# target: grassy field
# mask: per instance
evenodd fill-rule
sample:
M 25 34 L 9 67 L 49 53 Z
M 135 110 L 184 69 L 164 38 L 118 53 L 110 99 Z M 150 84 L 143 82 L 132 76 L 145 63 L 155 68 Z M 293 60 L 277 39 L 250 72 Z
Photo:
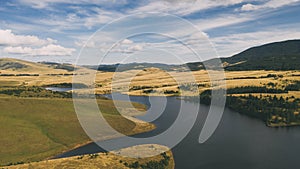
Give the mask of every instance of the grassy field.
M 82 129 L 79 123 L 75 112 L 74 111 L 72 100 L 68 99 L 28 98 L 4 97 L 0 97 L 0 126 L 1 130 L 0 135 L 0 143 L 1 147 L 0 152 L 0 164 L 5 165 L 12 163 L 34 161 L 38 161 L 55 155 L 90 141 Z M 104 116 L 113 128 L 124 134 L 132 134 L 147 131 L 153 129 L 153 125 L 146 123 L 137 123 L 120 116 L 110 100 L 99 100 L 98 102 Z M 134 104 L 134 106 L 144 110 L 144 105 Z
M 155 90 L 154 95 L 160 95 L 164 94 L 164 91 L 178 91 L 179 83 L 174 79 L 178 79 L 186 83 L 190 82 L 190 72 L 181 72 L 173 71 L 167 72 L 157 68 L 149 68 L 141 70 L 131 70 L 123 72 L 118 72 L 118 78 L 115 78 L 113 83 L 117 86 L 118 90 L 123 91 L 128 87 L 133 89 L 126 93 L 133 95 L 150 95 L 143 90 L 153 89 Z M 37 74 L 40 76 L 0 76 L 0 86 L 17 86 L 21 85 L 26 86 L 44 86 L 56 84 L 57 85 L 65 83 L 72 83 L 72 74 L 74 72 L 62 69 L 55 69 L 48 65 L 12 59 L 2 59 L 2 63 L 4 61 L 11 63 L 15 63 L 16 62 L 27 66 L 28 67 L 17 69 L 9 69 L 1 70 L 0 74 L 10 74 L 15 75 L 26 72 L 30 72 L 30 74 Z M 294 81 L 300 81 L 300 71 L 276 71 L 268 70 L 270 71 L 259 70 L 257 71 L 225 71 L 226 88 L 231 88 L 245 86 L 265 86 L 269 83 L 274 83 L 278 89 Z M 97 94 L 111 93 L 112 80 L 115 75 L 114 72 L 99 72 L 96 73 L 95 84 L 95 90 Z M 191 72 L 199 86 L 199 91 L 200 93 L 210 88 L 210 80 L 206 70 L 201 70 Z M 79 78 L 86 78 L 86 75 L 91 73 L 92 71 L 85 68 L 79 67 L 76 72 Z M 165 94 L 169 96 L 174 94 Z M 130 82 L 128 86 L 127 82 Z
M 117 86 L 126 86 L 126 81 L 130 81 L 130 85 L 129 87 L 134 89 L 126 93 L 133 95 L 149 95 L 143 91 L 150 89 L 154 89 L 158 93 L 154 93 L 158 95 L 168 90 L 178 91 L 179 84 L 173 79 L 180 79 L 183 81 L 189 82 L 188 78 L 190 74 L 185 72 L 165 72 L 161 70 L 152 71 L 138 70 L 134 70 L 126 72 L 120 72 L 122 79 L 118 79 L 113 83 Z M 227 71 L 225 73 L 226 87 L 228 89 L 237 87 L 248 86 L 266 86 L 271 83 L 275 84 L 275 88 L 282 88 L 287 85 L 296 81 L 300 81 L 300 76 L 296 76 L 300 73 L 300 71 Z M 196 81 L 199 86 L 199 91 L 200 93 L 211 88 L 211 82 L 208 75 L 206 71 L 201 70 L 199 71 L 192 72 Z M 96 81 L 98 83 L 103 85 L 95 89 L 99 93 L 110 92 L 111 86 L 111 81 L 107 81 L 103 78 L 109 78 L 110 73 L 99 72 Z M 135 75 L 135 74 L 139 75 L 130 80 L 131 76 Z M 224 88 L 225 86 L 220 86 Z
M 3 168 L 12 169 L 29 169 L 33 168 L 38 169 L 43 169 L 48 168 L 46 169 L 67 168 L 77 168 L 100 169 L 104 168 L 107 169 L 122 169 L 135 168 L 139 168 L 143 165 L 149 168 L 156 168 L 160 166 L 166 169 L 173 169 L 175 164 L 174 165 L 174 160 L 171 152 L 167 151 L 165 154 L 161 154 L 152 157 L 136 159 L 138 158 L 131 158 L 117 155 L 113 153 L 104 153 L 94 154 L 90 155 L 78 156 L 67 158 L 43 161 L 39 162 L 35 162 L 13 166 L 5 167 Z M 151 151 L 150 149 L 146 149 L 144 150 Z
M 53 92 L 38 89 L 45 86 L 68 84 L 72 83 L 72 77 L 75 72 L 59 67 L 13 59 L 0 59 L 0 98 L 0 125 L 1 129 L 0 136 L 0 144 L 3 148 L 0 149 L 0 165 L 5 165 L 11 163 L 34 161 L 45 159 L 90 141 L 82 129 L 77 119 L 73 106 L 72 99 L 63 98 L 47 98 L 48 94 L 54 97 L 62 97 L 57 94 L 54 96 Z M 128 91 L 123 89 L 129 88 L 129 92 L 125 93 L 132 95 L 178 95 L 178 82 L 174 79 L 178 79 L 186 83 L 192 82 L 189 80 L 190 73 L 173 71 L 167 72 L 157 68 L 148 68 L 141 70 L 131 70 L 123 72 L 119 72 L 119 77 L 115 79 L 114 83 L 119 91 Z M 284 89 L 289 85 L 300 80 L 300 71 L 225 71 L 226 86 L 213 86 L 231 89 L 238 87 L 266 87 L 270 89 Z M 148 123 L 144 123 L 135 119 L 130 120 L 119 115 L 112 102 L 108 100 L 99 100 L 98 103 L 106 119 L 114 129 L 126 135 L 152 130 L 155 126 Z M 95 81 L 95 92 L 98 94 L 111 93 L 112 81 L 115 74 L 112 72 L 103 72 L 97 71 Z M 189 93 L 192 95 L 196 95 L 211 88 L 211 83 L 207 72 L 202 70 L 192 72 L 198 86 L 199 93 Z M 263 97 L 268 95 L 288 98 L 292 101 L 300 97 L 299 91 L 295 90 L 287 93 L 266 93 L 262 94 Z M 79 163 L 70 159 L 62 160 L 58 160 L 59 164 L 52 164 L 60 166 L 64 165 L 72 167 L 72 163 L 80 165 L 88 165 L 80 162 L 94 163 L 83 158 Z M 91 70 L 79 67 L 76 72 L 79 77 L 85 79 L 87 74 L 91 74 Z M 14 90 L 12 89 L 25 90 L 16 97 L 9 96 L 2 90 Z M 251 94 L 259 97 L 260 93 L 248 93 L 238 94 L 232 93 L 231 96 L 243 96 Z M 128 109 L 128 116 L 132 116 L 136 115 L 134 110 Z M 134 108 L 145 109 L 144 105 L 134 104 Z M 85 92 L 86 89 L 79 89 L 78 92 Z M 98 155 L 102 160 L 106 158 L 102 155 Z M 121 164 L 116 164 L 117 167 L 125 166 Z M 31 94 L 33 98 L 26 98 Z M 46 97 L 44 98 L 34 98 L 35 97 Z M 119 158 L 112 157 L 114 160 Z M 150 90 L 155 92 L 146 92 Z M 30 168 L 31 164 L 26 166 Z
M 0 59 L 0 80 L 1 84 L 7 86 L 15 85 L 38 86 L 44 86 L 49 84 L 71 82 L 72 80 L 73 71 L 59 67 L 59 68 L 51 65 L 36 63 L 15 59 L 6 58 L 4 59 Z M 87 71 L 87 69 L 81 67 L 77 69 L 78 72 L 83 71 Z

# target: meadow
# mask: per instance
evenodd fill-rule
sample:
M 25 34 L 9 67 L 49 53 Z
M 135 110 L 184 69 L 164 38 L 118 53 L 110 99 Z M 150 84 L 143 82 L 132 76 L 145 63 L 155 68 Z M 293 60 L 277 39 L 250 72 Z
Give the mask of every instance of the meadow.
M 2 59 L 0 62 L 11 63 L 9 64 L 18 63 L 24 65 L 24 68 L 14 69 L 9 69 L 1 70 L 0 74 L 10 74 L 14 76 L 0 76 L 0 84 L 1 88 L 7 86 L 37 86 L 41 87 L 46 86 L 59 86 L 62 84 L 72 84 L 72 75 L 74 74 L 78 75 L 78 79 L 91 77 L 88 75 L 95 73 L 95 80 L 93 86 L 97 94 L 101 94 L 110 93 L 112 88 L 112 83 L 115 87 L 116 91 L 120 91 L 132 95 L 168 95 L 178 95 L 178 88 L 181 82 L 188 83 L 196 83 L 199 87 L 199 93 L 209 89 L 212 87 L 207 71 L 201 70 L 189 72 L 175 71 L 166 71 L 156 68 L 147 68 L 139 70 L 130 70 L 123 72 L 110 72 L 96 71 L 82 67 L 78 67 L 74 72 L 64 69 L 59 69 L 50 65 L 35 63 L 13 59 Z M 294 70 L 286 71 L 264 70 L 256 70 L 252 71 L 224 71 L 226 86 L 213 86 L 215 87 L 232 88 L 246 86 L 267 86 L 271 88 L 282 88 L 296 81 L 300 81 L 300 71 Z M 24 74 L 25 71 L 28 74 L 37 74 L 40 76 L 17 76 L 17 74 Z M 146 92 L 150 89 L 154 90 L 155 92 L 148 93 Z M 191 81 L 191 74 L 196 81 Z M 164 91 L 175 91 L 170 94 Z M 84 92 L 85 89 L 80 89 Z
M 41 169 L 48 168 L 46 169 L 65 168 L 82 168 L 97 169 L 101 168 L 112 169 L 118 169 L 141 168 L 156 168 L 173 169 L 175 164 L 174 165 L 174 161 L 171 151 L 166 151 L 168 152 L 162 154 L 146 158 L 141 158 L 139 159 L 122 156 L 117 155 L 113 153 L 106 153 L 92 154 L 72 157 L 60 159 L 41 161 L 42 162 L 34 162 L 27 164 L 23 164 L 16 166 L 10 166 L 4 168 L 11 169 L 31 169 L 29 168 Z M 164 148 L 162 147 L 156 147 L 159 148 Z M 149 150 L 150 149 L 144 149 Z
M 58 65 L 35 63 L 13 59 L 0 59 L 0 65 L 3 69 L 0 72 L 0 125 L 1 129 L 0 136 L 0 143 L 3 147 L 0 151 L 0 165 L 12 165 L 48 159 L 58 154 L 87 143 L 91 141 L 86 135 L 80 125 L 76 115 L 71 97 L 71 92 L 66 92 L 62 93 L 49 91 L 44 89 L 46 86 L 63 87 L 69 87 L 72 82 L 72 76 L 75 74 L 81 78 L 85 78 L 94 72 L 88 68 L 77 67 L 75 72 L 70 65 Z M 183 86 L 188 89 L 191 83 L 195 83 L 199 92 L 193 93 L 184 93 L 188 96 L 194 96 L 215 88 L 225 88 L 229 90 L 228 96 L 233 97 L 237 97 L 242 99 L 241 106 L 247 102 L 248 97 L 253 96 L 260 98 L 279 97 L 287 98 L 290 103 L 299 98 L 299 90 L 300 72 L 292 70 L 282 71 L 266 70 L 244 71 L 225 71 L 225 79 L 217 79 L 226 81 L 226 86 L 212 86 L 207 71 L 203 70 L 192 71 L 192 73 L 172 70 L 168 72 L 157 68 L 146 68 L 139 70 L 130 70 L 122 72 L 118 72 L 118 78 L 113 79 L 115 75 L 113 72 L 109 72 L 97 71 L 94 84 L 96 94 L 100 94 L 111 93 L 112 83 L 116 86 L 116 91 L 123 92 L 130 95 L 161 95 L 172 96 L 180 95 L 179 87 Z M 125 110 L 129 118 L 122 117 L 116 109 L 112 101 L 103 98 L 98 100 L 98 105 L 107 121 L 113 128 L 122 133 L 128 135 L 139 133 L 151 130 L 156 127 L 152 124 L 143 122 L 131 117 L 132 116 L 139 115 L 132 109 Z M 39 168 L 43 168 L 47 163 L 49 167 L 65 166 L 74 167 L 74 165 L 93 167 L 114 166 L 121 168 L 128 168 L 123 162 L 115 163 L 123 157 L 118 157 L 111 155 L 103 154 L 99 154 L 94 160 L 87 156 L 78 161 L 77 157 L 66 159 L 52 160 L 21 165 L 24 169 L 32 167 Z M 288 118 L 283 114 L 272 114 L 268 112 L 263 112 L 268 114 L 273 125 L 278 125 L 285 126 L 285 122 Z M 248 90 L 241 93 L 235 91 L 243 89 L 263 89 L 269 91 L 281 91 L 283 92 L 259 93 Z M 77 84 L 82 87 L 76 90 L 78 93 L 87 91 L 88 84 Z M 140 110 L 145 110 L 145 106 L 137 103 L 133 103 L 134 107 Z M 190 81 L 190 74 L 195 78 L 194 82 Z M 100 138 L 103 139 L 114 138 L 113 134 L 112 136 Z M 125 159 L 128 161 L 134 163 L 134 159 Z M 180 78 L 180 81 L 186 83 L 179 83 L 175 80 Z M 113 159 L 106 162 L 107 158 Z M 298 116 L 297 112 L 291 112 Z M 156 157 L 156 161 L 160 159 Z
M 1 130 L 0 135 L 0 144 L 2 148 L 0 150 L 0 165 L 9 165 L 19 163 L 42 160 L 53 156 L 81 145 L 90 142 L 90 140 L 81 127 L 78 121 L 76 114 L 74 110 L 72 99 L 54 98 L 26 98 L 3 96 L 0 99 L 0 126 Z M 137 123 L 121 116 L 114 107 L 111 100 L 98 100 L 99 108 L 100 106 L 104 116 L 111 126 L 121 133 L 128 135 L 148 131 L 154 128 L 154 125 L 147 123 Z M 145 109 L 144 105 L 134 103 L 134 106 L 140 109 Z

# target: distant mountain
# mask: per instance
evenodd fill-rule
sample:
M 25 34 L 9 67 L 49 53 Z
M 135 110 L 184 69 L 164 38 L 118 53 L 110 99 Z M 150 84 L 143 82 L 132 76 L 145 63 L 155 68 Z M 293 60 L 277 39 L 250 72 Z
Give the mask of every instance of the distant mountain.
M 221 60 L 226 71 L 227 70 L 237 71 L 240 70 L 300 70 L 300 40 L 288 40 L 290 41 L 277 42 L 263 45 L 257 47 L 253 47 L 231 57 L 227 58 L 221 58 Z M 204 67 L 202 62 L 196 62 L 192 63 L 187 63 L 191 70 L 200 70 Z M 209 65 L 212 67 L 211 63 L 216 59 L 205 61 L 205 65 Z
M 271 43 L 256 47 L 251 48 L 233 56 L 229 58 L 222 58 L 223 63 L 227 63 L 226 70 L 300 70 L 300 40 L 290 40 L 288 41 Z
M 81 69 L 81 67 L 77 67 L 75 68 L 73 65 L 69 64 L 63 64 L 51 62 L 41 62 L 39 63 L 22 60 L 18 59 L 10 58 L 0 58 L 0 75 L 7 74 L 67 74 L 71 75 L 73 70 L 77 69 Z
M 38 62 L 45 65 L 49 65 L 49 67 L 51 67 L 55 69 L 61 69 L 69 71 L 73 71 L 76 70 L 75 66 L 71 64 L 65 63 L 48 62 L 47 62 Z
M 222 63 L 225 69 L 229 71 L 250 70 L 300 70 L 300 40 L 288 40 L 290 41 L 277 42 L 251 48 L 244 51 L 231 57 L 225 58 L 221 58 Z M 158 68 L 162 70 L 169 71 L 185 71 L 189 69 L 193 71 L 202 70 L 206 68 L 214 69 L 216 67 L 212 64 L 216 59 L 212 59 L 207 61 L 201 62 L 196 62 L 188 63 L 181 65 L 173 65 L 157 63 L 133 63 L 125 64 L 103 65 L 98 66 L 96 65 L 81 66 L 91 69 L 108 72 L 122 71 L 133 70 L 140 70 L 153 67 Z M 12 69 L 18 71 L 24 71 L 46 69 L 54 69 L 59 70 L 72 71 L 76 69 L 74 65 L 49 62 L 34 63 L 26 61 L 15 59 L 10 59 L 6 58 L 4 59 L 0 59 L 0 70 L 8 70 Z
M 251 48 L 244 51 L 231 57 L 227 58 L 221 58 L 221 61 L 225 69 L 229 71 L 248 70 L 300 70 L 300 40 L 290 40 L 288 41 L 278 42 L 267 44 L 260 46 Z M 212 64 L 216 59 L 212 59 L 207 61 L 201 62 L 195 62 L 187 63 L 184 65 L 171 65 L 155 63 L 132 63 L 128 64 L 102 65 L 100 67 L 96 66 L 85 66 L 87 67 L 95 69 L 102 71 L 108 71 L 112 72 L 117 71 L 123 71 L 135 69 L 142 69 L 152 67 L 160 68 L 160 69 L 168 71 L 176 70 L 177 71 L 185 71 L 187 66 L 190 70 L 195 71 L 204 69 L 206 66 L 213 70 L 216 66 Z
M 43 71 L 49 69 L 46 65 L 32 62 L 22 60 L 18 59 L 8 58 L 0 58 L 0 70 L 10 71 L 23 72 L 28 72 Z
M 152 67 L 158 68 L 162 70 L 168 71 L 175 70 L 183 70 L 184 68 L 183 66 L 179 65 L 172 65 L 157 63 L 130 63 L 126 64 L 120 64 L 106 65 L 94 66 L 96 65 L 88 66 L 82 66 L 84 67 L 101 71 L 110 72 L 120 72 L 130 70 L 138 70 L 150 68 L 154 68 Z

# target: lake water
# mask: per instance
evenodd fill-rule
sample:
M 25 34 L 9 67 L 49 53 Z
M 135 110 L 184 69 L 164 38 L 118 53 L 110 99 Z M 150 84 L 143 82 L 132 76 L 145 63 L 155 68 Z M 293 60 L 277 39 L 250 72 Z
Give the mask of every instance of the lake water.
M 203 144 L 198 144 L 198 138 L 205 118 L 210 107 L 204 105 L 200 105 L 200 109 L 196 123 L 188 135 L 182 142 L 172 149 L 175 160 L 176 168 L 181 169 L 269 169 L 280 169 L 299 168 L 298 164 L 300 148 L 300 127 L 284 128 L 272 128 L 266 127 L 262 121 L 245 116 L 233 111 L 226 109 L 220 124 L 213 136 L 208 141 Z M 164 131 L 173 123 L 177 116 L 180 105 L 180 101 L 175 97 L 167 97 L 167 106 L 164 112 L 158 119 L 153 122 L 158 128 L 149 132 L 136 135 L 133 137 L 148 137 L 156 135 Z M 92 143 L 60 155 L 55 158 L 100 152 L 104 152 L 104 150 L 98 147 L 95 143 Z M 143 103 L 150 107 L 148 114 L 152 113 L 155 114 L 157 110 L 151 107 L 148 97 L 140 96 L 130 96 L 132 101 Z M 193 110 L 199 105 L 191 102 L 184 102 L 185 109 L 188 113 L 189 109 Z M 157 104 L 163 103 L 164 98 L 160 97 L 151 97 L 151 102 Z M 122 141 L 122 138 L 105 141 L 107 142 Z M 124 96 L 120 95 L 118 99 L 122 100 Z M 148 117 L 141 117 L 142 120 Z
M 72 88 L 68 88 L 54 87 L 47 87 L 44 89 L 49 90 L 57 92 L 65 92 L 73 90 Z

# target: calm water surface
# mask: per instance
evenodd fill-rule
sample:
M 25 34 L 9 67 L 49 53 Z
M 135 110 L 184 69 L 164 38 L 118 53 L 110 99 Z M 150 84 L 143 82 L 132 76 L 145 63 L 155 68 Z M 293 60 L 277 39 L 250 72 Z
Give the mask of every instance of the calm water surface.
M 73 90 L 72 88 L 68 88 L 54 87 L 47 87 L 44 89 L 58 92 L 65 92 Z
M 208 141 L 203 144 L 198 144 L 198 139 L 203 123 L 208 111 L 209 107 L 189 102 L 184 102 L 183 106 L 185 111 L 194 110 L 196 106 L 200 106 L 200 110 L 196 123 L 188 135 L 182 142 L 172 149 L 175 160 L 176 168 L 181 169 L 280 169 L 299 168 L 300 146 L 300 127 L 284 128 L 272 128 L 266 127 L 262 121 L 245 116 L 227 109 L 225 111 L 221 122 L 215 133 Z M 156 135 L 166 130 L 173 122 L 177 116 L 180 104 L 180 100 L 175 97 L 169 97 L 167 100 L 167 106 L 164 112 L 158 119 L 153 122 L 158 128 L 149 132 L 136 135 L 133 137 L 148 137 Z M 95 143 L 92 143 L 57 156 L 56 158 L 72 156 L 76 155 L 100 152 L 104 152 L 104 150 L 98 147 Z M 140 96 L 130 96 L 131 100 L 145 104 L 149 107 L 147 115 L 139 118 L 144 120 L 150 117 L 150 113 L 154 114 L 161 110 L 158 106 L 151 106 L 148 97 Z M 163 102 L 164 98 L 160 97 L 151 97 L 150 99 L 152 104 L 158 105 Z M 122 137 L 108 141 L 122 141 Z M 124 95 L 119 95 L 118 99 L 123 100 Z M 132 146 L 129 142 L 127 146 Z

